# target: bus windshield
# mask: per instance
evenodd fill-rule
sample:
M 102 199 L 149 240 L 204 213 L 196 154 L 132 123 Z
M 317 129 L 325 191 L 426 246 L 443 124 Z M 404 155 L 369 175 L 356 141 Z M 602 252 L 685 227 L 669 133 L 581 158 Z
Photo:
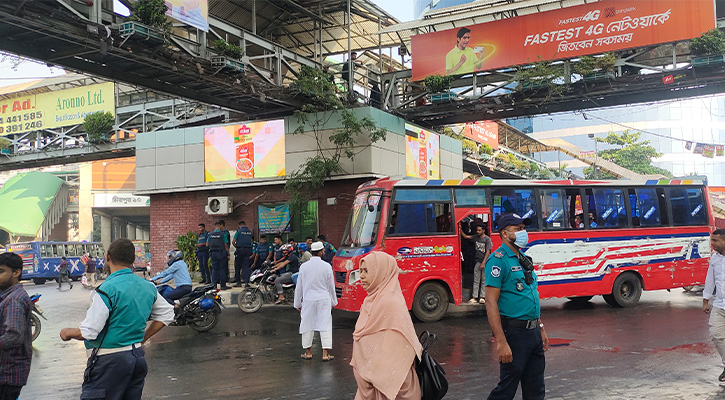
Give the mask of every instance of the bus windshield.
M 376 239 L 380 214 L 380 207 L 381 191 L 366 191 L 357 194 L 354 201 L 351 213 L 342 243 L 342 247 L 363 247 L 370 246 L 376 243 Z

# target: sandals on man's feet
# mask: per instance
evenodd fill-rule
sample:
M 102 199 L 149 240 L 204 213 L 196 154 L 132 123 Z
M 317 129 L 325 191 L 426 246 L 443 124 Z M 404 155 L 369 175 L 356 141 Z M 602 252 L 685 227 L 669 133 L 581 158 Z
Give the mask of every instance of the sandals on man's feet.
M 324 362 L 330 361 L 334 359 L 335 357 L 332 355 L 328 355 L 327 357 L 323 357 L 322 360 Z
M 302 359 L 306 360 L 310 360 L 314 357 L 311 355 L 307 355 L 306 353 L 302 353 L 301 356 Z
M 285 299 L 279 299 L 273 304 L 278 305 L 283 303 L 287 300 Z

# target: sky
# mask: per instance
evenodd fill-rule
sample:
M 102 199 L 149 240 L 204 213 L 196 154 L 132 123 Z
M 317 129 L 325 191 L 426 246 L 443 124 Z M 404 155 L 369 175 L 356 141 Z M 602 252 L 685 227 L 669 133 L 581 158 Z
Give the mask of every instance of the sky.
M 414 0 L 370 0 L 374 3 L 389 13 L 402 22 L 406 22 L 414 19 Z

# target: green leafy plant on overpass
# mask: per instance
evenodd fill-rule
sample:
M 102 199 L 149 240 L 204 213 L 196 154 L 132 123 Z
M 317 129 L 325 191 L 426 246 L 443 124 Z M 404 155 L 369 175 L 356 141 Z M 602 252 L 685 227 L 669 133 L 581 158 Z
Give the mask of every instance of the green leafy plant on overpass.
M 103 143 L 108 141 L 115 119 L 113 115 L 109 112 L 96 112 L 85 115 L 83 126 L 84 131 L 88 134 L 88 142 L 96 144 Z

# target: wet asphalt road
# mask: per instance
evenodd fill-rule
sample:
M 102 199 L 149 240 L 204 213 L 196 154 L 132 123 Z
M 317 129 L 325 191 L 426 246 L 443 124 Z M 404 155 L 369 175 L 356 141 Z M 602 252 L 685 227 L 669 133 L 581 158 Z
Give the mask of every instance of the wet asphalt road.
M 542 301 L 542 316 L 553 345 L 547 354 L 546 382 L 548 399 L 725 399 L 725 387 L 718 384 L 717 377 L 722 371 L 719 359 L 708 337 L 707 317 L 701 310 L 701 293 L 686 293 L 678 289 L 671 291 L 645 292 L 639 305 L 630 309 L 612 309 L 598 296 L 582 307 L 560 299 Z M 334 361 L 322 363 L 319 339 L 315 337 L 314 360 L 304 361 L 299 358 L 302 351 L 298 332 L 299 315 L 291 306 L 265 306 L 256 314 L 246 315 L 235 306 L 224 311 L 219 325 L 208 333 L 200 334 L 187 327 L 167 327 L 152 339 L 146 353 L 150 368 L 144 391 L 145 399 L 352 399 L 356 388 L 349 361 L 356 314 L 334 311 Z M 19 399 L 78 399 L 86 359 L 82 342 L 61 342 L 57 335 L 62 326 L 76 327 L 84 317 L 90 292 L 77 285 L 71 290 L 58 291 L 49 283 L 43 286 L 25 285 L 29 293 L 42 293 L 41 303 L 50 321 L 44 321 L 40 337 L 34 344 L 34 357 L 28 384 Z M 454 311 L 438 323 L 415 323 L 418 332 L 427 329 L 439 335 L 430 352 L 446 369 L 450 385 L 448 399 L 484 399 L 497 382 L 498 366 L 495 360 L 495 345 L 489 342 L 491 332 L 481 306 L 472 306 L 466 312 Z

